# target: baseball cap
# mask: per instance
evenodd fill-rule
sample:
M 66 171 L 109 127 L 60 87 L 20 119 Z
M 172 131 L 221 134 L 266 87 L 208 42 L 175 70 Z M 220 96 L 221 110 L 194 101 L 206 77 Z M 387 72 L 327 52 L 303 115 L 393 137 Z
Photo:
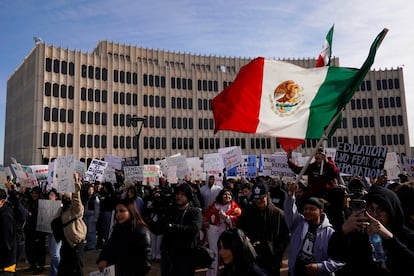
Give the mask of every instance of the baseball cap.
M 253 186 L 252 193 L 252 198 L 254 199 L 258 199 L 266 197 L 268 190 L 267 192 L 267 187 L 263 184 L 256 184 Z

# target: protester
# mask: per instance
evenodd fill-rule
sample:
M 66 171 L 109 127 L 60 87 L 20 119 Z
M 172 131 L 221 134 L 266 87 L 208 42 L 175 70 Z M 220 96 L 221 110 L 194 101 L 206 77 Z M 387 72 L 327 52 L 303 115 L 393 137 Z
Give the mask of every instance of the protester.
M 36 229 L 38 215 L 39 199 L 42 198 L 42 192 L 40 186 L 36 186 L 31 189 L 29 201 L 28 216 L 24 227 L 25 241 L 25 248 L 27 260 L 30 266 L 23 271 L 28 272 L 33 272 L 33 274 L 38 274 L 42 273 L 45 269 L 46 255 L 46 233 L 38 231 Z
M 96 249 L 97 241 L 97 234 L 96 236 L 97 231 L 96 227 L 98 220 L 100 212 L 100 203 L 99 198 L 96 192 L 93 184 L 88 184 L 87 189 L 87 194 L 83 203 L 84 207 L 84 212 L 83 219 L 87 227 L 87 233 L 86 240 L 85 251 L 94 250 Z
M 151 267 L 151 247 L 150 232 L 146 224 L 142 218 L 137 208 L 136 203 L 133 199 L 127 198 L 119 201 L 116 206 L 116 212 L 115 216 L 116 222 L 110 237 L 100 254 L 97 261 L 98 267 L 101 272 L 108 266 L 115 265 L 115 274 L 125 276 L 140 276 L 147 275 Z
M 288 196 L 285 201 L 284 206 L 285 216 L 285 220 L 291 234 L 291 241 L 289 249 L 288 263 L 289 267 L 289 275 L 293 276 L 310 275 L 331 275 L 343 266 L 342 263 L 331 260 L 328 256 L 328 242 L 334 230 L 327 216 L 323 212 L 324 205 L 321 200 L 315 197 L 311 197 L 306 200 L 304 204 L 303 214 L 299 213 L 295 204 L 295 194 L 297 187 L 297 183 L 291 183 L 288 187 Z
M 239 203 L 238 203 L 242 210 L 243 210 L 249 207 L 253 204 L 251 197 L 252 192 L 250 183 L 246 183 L 242 185 L 241 193 L 238 198 L 239 198 Z
M 341 230 L 334 233 L 330 238 L 328 251 L 330 257 L 335 260 L 346 263 L 343 269 L 343 275 L 351 275 L 355 276 L 364 275 L 412 275 L 414 271 L 414 232 L 404 225 L 404 215 L 397 195 L 389 189 L 379 186 L 375 186 L 370 188 L 367 194 L 364 198 L 367 205 L 366 210 L 354 211 L 344 223 Z M 373 247 L 371 246 L 369 236 L 373 234 L 378 234 L 382 240 L 382 244 L 385 254 L 385 261 L 374 261 L 373 256 Z
M 74 181 L 75 189 L 73 193 L 64 193 L 62 197 L 62 206 L 58 213 L 61 217 L 62 222 L 64 226 L 63 229 L 64 237 L 62 241 L 61 254 L 61 258 L 58 270 L 58 276 L 84 276 L 83 270 L 84 244 L 87 232 L 87 227 L 83 220 L 84 207 L 81 202 L 80 196 L 81 182 L 78 173 L 74 173 Z
M 258 183 L 253 186 L 253 193 L 252 195 L 254 203 L 252 206 L 244 210 L 241 215 L 238 223 L 238 227 L 243 230 L 254 246 L 258 256 L 257 263 L 268 271 L 270 275 L 280 275 L 280 271 L 283 255 L 289 243 L 289 232 L 284 219 L 284 212 L 275 206 L 270 201 L 270 197 L 267 189 L 265 185 L 261 183 Z
M 203 203 L 204 205 L 202 209 L 203 209 L 204 212 L 210 204 L 212 204 L 215 200 L 218 194 L 223 187 L 215 183 L 215 176 L 211 174 L 208 178 L 208 182 L 200 188 L 200 193 L 203 199 Z
M 326 198 L 328 190 L 336 186 L 339 175 L 339 170 L 332 159 L 328 160 L 326 157 L 322 148 L 319 148 L 314 156 L 315 161 L 310 163 L 302 175 L 307 175 L 307 192 L 310 197 L 315 197 Z M 292 153 L 290 150 L 287 154 L 288 161 L 288 165 L 294 173 L 298 174 L 302 171 L 303 167 L 296 164 L 292 162 Z
M 6 190 L 0 188 L 0 276 L 15 275 L 17 262 L 16 257 L 17 244 L 16 235 L 16 220 L 15 222 L 13 211 L 10 205 L 6 203 L 7 195 Z
M 136 203 L 138 210 L 141 213 L 139 214 L 143 214 L 144 210 L 144 202 L 140 194 L 139 189 L 137 185 L 130 185 L 127 189 L 127 197 L 134 200 Z
M 414 230 L 414 181 L 410 181 L 402 184 L 400 186 L 396 193 L 401 203 L 402 208 L 404 213 L 405 221 L 406 226 L 410 228 L 412 230 Z
M 282 179 L 270 178 L 269 181 L 269 189 L 270 199 L 273 204 L 277 207 L 283 210 L 284 201 L 286 196 L 286 189 L 287 189 L 286 185 Z
M 352 211 L 350 208 L 350 198 L 348 190 L 346 186 L 338 185 L 340 186 L 335 187 L 328 191 L 327 202 L 324 211 L 328 217 L 330 222 L 335 230 L 336 231 L 340 231 L 341 228 L 346 219 L 349 217 Z
M 213 250 L 216 255 L 215 259 L 208 270 L 206 274 L 208 276 L 216 276 L 218 271 L 219 265 L 219 257 L 217 245 L 218 238 L 223 231 L 230 228 L 236 227 L 239 218 L 242 212 L 240 207 L 238 205 L 233 199 L 233 196 L 231 190 L 227 188 L 223 188 L 217 196 L 215 201 L 207 208 L 203 216 L 203 225 L 206 230 L 207 228 L 207 235 L 209 248 Z
M 102 183 L 102 188 L 99 192 L 100 212 L 97 224 L 97 248 L 100 249 L 104 244 L 107 240 L 109 236 L 112 218 L 116 203 L 117 197 L 114 189 L 111 183 L 107 182 Z
M 220 235 L 217 243 L 220 259 L 224 266 L 223 270 L 218 274 L 221 276 L 265 276 L 269 274 L 266 271 L 257 265 L 256 260 L 257 254 L 250 241 L 246 236 L 243 231 L 237 228 L 231 228 L 226 230 Z
M 54 237 L 53 233 L 47 233 L 47 238 L 48 246 L 50 257 L 50 265 L 49 276 L 56 276 L 58 272 L 58 268 L 60 260 L 60 253 L 62 242 L 60 241 L 56 241 Z M 49 200 L 60 200 L 60 196 L 55 188 L 51 188 L 49 192 L 48 197 Z
M 173 207 L 166 210 L 163 215 L 159 217 L 157 221 L 152 221 L 150 230 L 156 234 L 163 234 L 161 246 L 161 276 L 194 276 L 196 267 L 195 258 L 193 251 L 198 246 L 200 239 L 199 235 L 202 224 L 202 214 L 200 208 L 190 206 L 190 202 L 193 196 L 191 187 L 188 184 L 185 183 L 175 186 L 175 203 Z

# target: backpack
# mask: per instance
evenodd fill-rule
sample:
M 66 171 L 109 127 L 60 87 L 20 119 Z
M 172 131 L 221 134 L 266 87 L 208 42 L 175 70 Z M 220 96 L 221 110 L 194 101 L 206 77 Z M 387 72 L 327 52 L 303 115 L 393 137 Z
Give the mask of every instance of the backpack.
M 61 215 L 52 220 L 51 222 L 51 226 L 54 238 L 55 238 L 56 242 L 60 242 L 64 237 L 64 233 L 63 229 L 67 226 L 71 224 L 73 222 L 79 219 L 80 218 L 76 217 L 63 224 Z

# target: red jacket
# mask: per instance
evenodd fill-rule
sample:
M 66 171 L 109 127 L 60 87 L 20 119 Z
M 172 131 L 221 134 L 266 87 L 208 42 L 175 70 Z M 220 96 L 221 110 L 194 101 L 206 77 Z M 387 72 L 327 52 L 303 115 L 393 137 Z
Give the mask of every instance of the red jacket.
M 220 225 L 220 207 L 225 207 L 221 205 L 218 203 L 214 202 L 208 206 L 203 217 L 203 222 L 208 222 L 211 224 L 216 225 Z M 236 227 L 238 221 L 242 211 L 238 204 L 234 201 L 231 201 L 227 211 L 224 213 L 228 216 L 227 217 L 224 221 L 225 224 L 226 222 L 227 227 Z

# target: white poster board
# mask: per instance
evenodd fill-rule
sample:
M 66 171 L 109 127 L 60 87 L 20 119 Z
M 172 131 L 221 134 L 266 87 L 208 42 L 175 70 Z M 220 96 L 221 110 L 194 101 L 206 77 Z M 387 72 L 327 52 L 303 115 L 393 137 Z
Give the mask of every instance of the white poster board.
M 75 188 L 74 182 L 75 164 L 76 159 L 74 155 L 67 155 L 56 158 L 54 162 L 53 185 L 57 190 L 59 192 L 74 192 Z
M 87 171 L 85 173 L 85 178 L 87 181 L 94 182 L 103 182 L 103 178 L 105 170 L 108 165 L 108 162 L 99 160 L 97 159 L 93 159 L 89 166 Z
M 37 221 L 36 230 L 41 232 L 52 233 L 51 224 L 51 222 L 58 214 L 59 209 L 62 205 L 60 200 L 53 200 L 39 199 L 39 203 Z

